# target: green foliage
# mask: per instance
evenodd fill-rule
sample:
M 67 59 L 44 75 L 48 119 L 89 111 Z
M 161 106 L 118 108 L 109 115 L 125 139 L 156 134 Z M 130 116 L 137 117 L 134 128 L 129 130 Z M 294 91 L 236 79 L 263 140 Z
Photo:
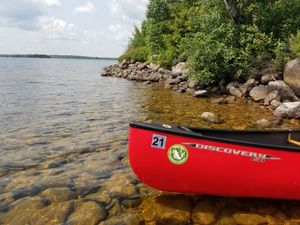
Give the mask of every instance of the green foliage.
M 291 47 L 290 47 L 292 52 L 299 57 L 300 57 L 300 32 L 299 30 L 295 36 L 292 36 L 291 41 Z
M 169 68 L 180 61 L 188 61 L 190 69 L 190 76 L 201 81 L 204 86 L 222 80 L 243 79 L 249 74 L 258 69 L 266 62 L 272 62 L 277 68 L 281 68 L 285 62 L 289 59 L 287 38 L 297 32 L 300 28 L 300 0 L 254 0 L 250 1 L 242 0 L 235 0 L 234 8 L 237 13 L 237 18 L 233 19 L 222 0 L 150 0 L 147 12 L 147 18 L 143 23 L 140 30 L 136 28 L 133 38 L 130 42 L 127 50 L 121 58 L 153 62 Z M 294 53 L 299 55 L 300 37 L 299 33 L 291 39 L 291 48 Z

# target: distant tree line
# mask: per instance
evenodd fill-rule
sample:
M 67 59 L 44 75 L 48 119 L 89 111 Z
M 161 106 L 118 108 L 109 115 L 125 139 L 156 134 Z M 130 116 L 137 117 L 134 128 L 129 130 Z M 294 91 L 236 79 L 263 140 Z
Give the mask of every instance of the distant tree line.
M 90 57 L 84 56 L 66 55 L 54 55 L 36 54 L 0 54 L 0 57 L 6 57 L 23 58 L 54 58 L 71 59 L 87 59 L 104 60 L 116 60 L 116 58 L 102 57 Z
M 234 80 L 245 79 L 249 74 L 257 72 L 267 66 L 275 69 L 281 68 L 289 58 L 300 54 L 300 0 L 150 0 L 147 11 L 146 17 L 140 28 L 136 27 L 127 49 L 120 59 L 129 59 L 137 61 L 149 61 L 166 67 L 170 67 L 181 61 L 187 61 L 190 69 L 190 76 L 201 81 L 205 86 L 220 80 Z

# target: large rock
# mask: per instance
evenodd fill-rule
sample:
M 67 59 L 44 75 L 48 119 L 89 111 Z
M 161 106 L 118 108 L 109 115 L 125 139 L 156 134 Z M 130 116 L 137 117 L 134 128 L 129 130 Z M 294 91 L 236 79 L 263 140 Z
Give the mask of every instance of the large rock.
M 48 188 L 40 194 L 41 196 L 45 197 L 51 201 L 52 202 L 56 202 L 67 201 L 73 198 L 75 198 L 75 193 L 68 188 Z
M 197 85 L 199 84 L 199 82 L 195 80 L 189 80 L 188 83 L 188 88 L 192 89 L 196 89 Z
M 186 74 L 188 73 L 188 69 L 186 64 L 185 62 L 181 62 L 176 65 L 177 66 L 172 67 L 172 73 L 176 74 L 177 75 Z
M 254 101 L 259 101 L 263 100 L 267 96 L 270 91 L 271 90 L 267 87 L 269 86 L 260 85 L 255 87 L 251 90 L 249 95 L 253 98 Z
M 284 73 L 284 79 L 285 83 L 289 85 L 293 90 L 296 94 L 296 95 L 300 96 L 300 58 L 296 59 L 295 59 L 287 63 Z
M 273 109 L 274 110 L 282 104 L 281 102 L 275 99 L 271 101 L 270 104 L 271 109 Z
M 18 225 L 29 224 L 33 224 L 34 220 L 36 220 L 33 216 L 33 212 L 39 211 L 45 207 L 42 198 L 38 197 L 33 197 L 35 198 L 25 198 L 16 202 L 11 205 L 10 210 L 10 211 L 3 216 L 2 220 L 3 224 L 11 224 Z
M 233 86 L 231 86 L 229 90 L 229 93 L 234 96 L 239 98 L 243 97 L 243 94 L 241 90 Z
M 264 105 L 270 105 L 270 102 L 274 100 L 280 101 L 281 100 L 281 96 L 279 95 L 279 91 L 275 90 L 275 91 L 270 92 L 266 97 L 264 100 Z
M 226 87 L 227 91 L 229 91 L 231 87 L 234 87 L 238 89 L 240 86 L 240 84 L 236 81 L 229 83 Z
M 178 78 L 174 78 L 176 79 L 169 79 L 165 81 L 165 84 L 168 85 L 176 85 L 180 83 L 182 81 Z
M 300 103 L 299 101 L 297 102 L 290 102 L 282 103 L 279 107 L 278 106 L 274 112 L 274 115 L 281 117 L 297 118 L 300 117 Z
M 157 72 L 160 68 L 160 66 L 155 64 L 150 63 L 152 64 L 149 65 L 149 69 L 153 71 L 151 72 Z
M 298 99 L 298 98 L 290 87 L 283 81 L 273 81 L 268 83 L 268 88 L 272 91 L 276 90 L 279 91 L 279 92 L 280 97 L 281 95 L 282 101 L 297 101 Z
M 247 96 L 253 87 L 254 89 L 255 85 L 256 87 L 258 83 L 253 79 L 249 79 L 248 81 L 241 86 L 240 86 L 239 90 L 241 91 L 244 96 Z

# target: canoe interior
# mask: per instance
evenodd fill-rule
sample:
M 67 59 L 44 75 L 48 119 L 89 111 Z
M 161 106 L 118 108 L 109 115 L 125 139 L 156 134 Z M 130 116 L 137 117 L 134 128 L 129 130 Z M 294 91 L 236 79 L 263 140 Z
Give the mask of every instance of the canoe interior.
M 233 130 L 215 129 L 199 128 L 176 126 L 170 126 L 173 128 L 166 128 L 165 125 L 159 124 L 152 124 L 137 122 L 131 122 L 130 125 L 132 127 L 169 133 L 180 135 L 206 139 L 210 140 L 214 140 L 227 142 L 244 145 L 250 145 L 260 147 L 266 147 L 276 149 L 299 151 L 300 153 L 300 146 L 293 144 L 289 143 L 287 140 L 290 133 L 292 134 L 292 139 L 300 142 L 300 130 L 241 130 Z

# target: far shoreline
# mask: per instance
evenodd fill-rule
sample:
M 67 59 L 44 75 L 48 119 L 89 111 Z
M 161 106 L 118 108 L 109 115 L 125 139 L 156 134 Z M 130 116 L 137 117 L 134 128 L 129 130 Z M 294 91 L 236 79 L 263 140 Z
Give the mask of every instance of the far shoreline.
M 56 55 L 38 54 L 0 54 L 0 58 L 37 58 L 54 59 L 77 59 L 94 60 L 117 60 L 117 58 L 105 57 L 94 57 L 86 56 L 68 55 Z

